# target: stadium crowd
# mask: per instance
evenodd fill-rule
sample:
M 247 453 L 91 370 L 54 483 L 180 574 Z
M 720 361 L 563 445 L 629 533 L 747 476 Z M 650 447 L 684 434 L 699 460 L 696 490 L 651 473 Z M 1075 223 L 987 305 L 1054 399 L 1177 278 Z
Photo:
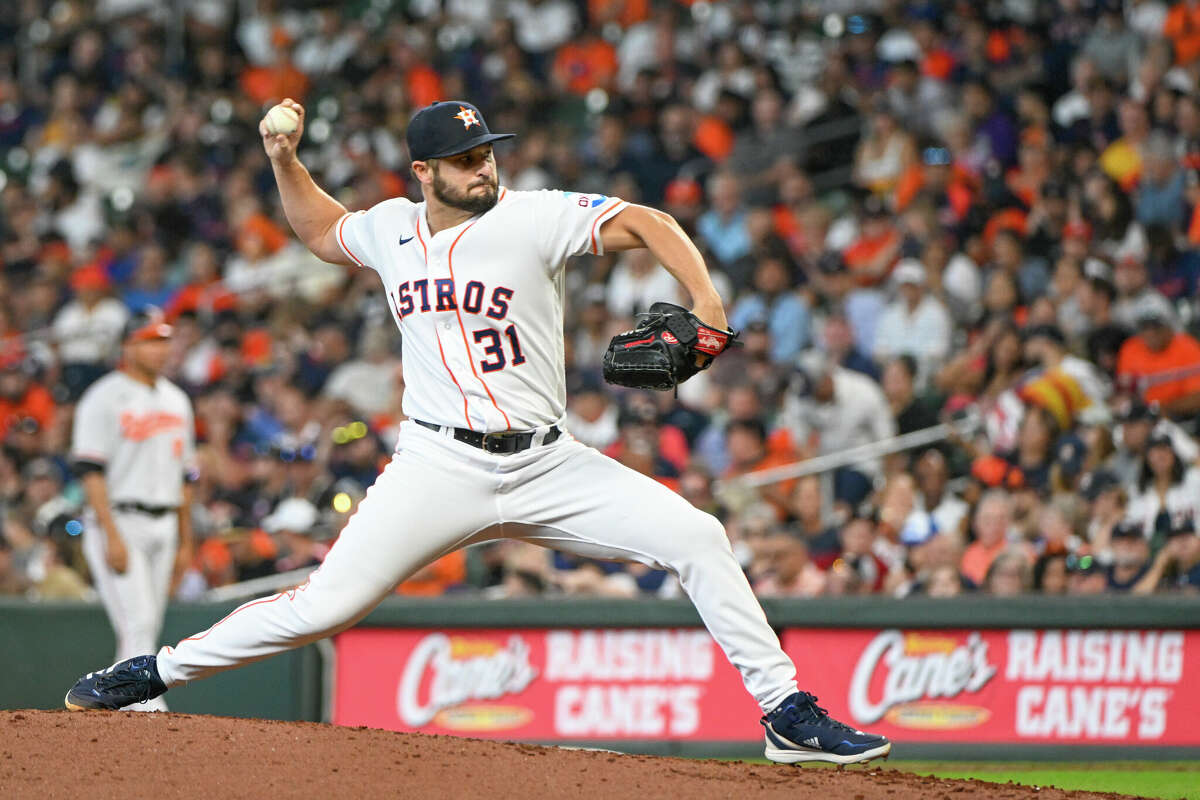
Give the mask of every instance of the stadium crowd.
M 16 0 L 0 17 L 0 592 L 47 598 L 89 596 L 78 548 L 82 495 L 65 460 L 74 404 L 88 384 L 117 363 L 123 321 L 148 305 L 163 308 L 176 330 L 169 376 L 192 396 L 197 419 L 196 560 L 176 596 L 318 563 L 388 455 L 401 417 L 399 343 L 376 273 L 322 264 L 288 230 L 256 128 L 265 107 L 286 96 L 304 102 L 309 114 L 301 156 L 321 184 L 352 210 L 415 191 L 402 138 L 411 112 L 437 99 L 468 97 L 516 141 L 496 147 L 504 185 L 517 189 L 562 188 L 617 196 L 669 210 L 701 246 L 744 343 L 672 395 L 617 392 L 598 376 L 603 347 L 654 300 L 687 300 L 647 251 L 578 259 L 566 273 L 567 426 L 577 438 L 668 485 L 721 518 L 757 592 L 764 596 L 1151 592 L 1200 589 L 1197 290 L 1200 273 L 1200 1 L 1092 0 L 807 0 L 699 2 L 667 0 L 374 0 L 352 3 L 201 0 L 175 5 L 136 0 Z M 444 558 L 400 587 L 402 593 L 670 595 L 679 589 L 664 573 L 637 565 L 580 561 L 521 543 L 501 542 Z M 741 476 L 948 422 L 957 424 L 944 441 L 751 489 Z

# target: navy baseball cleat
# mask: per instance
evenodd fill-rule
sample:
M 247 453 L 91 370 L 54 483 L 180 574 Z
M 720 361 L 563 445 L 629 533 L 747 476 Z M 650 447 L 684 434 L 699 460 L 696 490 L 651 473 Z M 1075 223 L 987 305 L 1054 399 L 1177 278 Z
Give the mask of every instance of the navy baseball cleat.
M 765 732 L 767 759 L 774 762 L 791 764 L 812 761 L 846 764 L 858 763 L 888 756 L 892 744 L 883 736 L 865 733 L 830 717 L 827 712 L 816 704 L 818 698 L 805 692 L 797 692 L 786 699 L 778 706 L 761 719 Z
M 65 696 L 64 702 L 67 709 L 78 711 L 87 710 L 117 710 L 137 702 L 144 703 L 165 693 L 168 689 L 159 677 L 154 654 L 127 659 L 103 670 L 87 674 L 76 683 Z

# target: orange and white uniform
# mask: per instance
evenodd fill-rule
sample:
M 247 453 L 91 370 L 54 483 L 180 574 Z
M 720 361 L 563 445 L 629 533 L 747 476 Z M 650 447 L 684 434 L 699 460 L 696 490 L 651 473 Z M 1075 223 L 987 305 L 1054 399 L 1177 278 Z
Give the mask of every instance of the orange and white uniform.
M 156 649 L 161 631 L 178 540 L 178 513 L 186 477 L 195 467 L 193 410 L 186 393 L 161 376 L 152 387 L 116 370 L 95 382 L 82 396 L 75 410 L 71 460 L 78 468 L 103 470 L 114 521 L 127 548 L 126 572 L 116 574 L 106 562 L 107 538 L 90 507 L 84 514 L 83 549 L 97 589 L 116 634 L 116 661 Z M 135 708 L 141 710 L 166 710 L 161 697 Z

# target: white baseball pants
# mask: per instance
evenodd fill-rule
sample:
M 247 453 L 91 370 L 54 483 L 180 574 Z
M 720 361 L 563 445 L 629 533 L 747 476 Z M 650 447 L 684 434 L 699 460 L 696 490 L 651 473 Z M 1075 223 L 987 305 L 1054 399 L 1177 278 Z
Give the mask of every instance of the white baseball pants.
M 365 616 L 405 578 L 442 555 L 468 544 L 498 538 L 515 538 L 589 557 L 632 560 L 673 571 L 698 610 L 705 624 L 764 711 L 796 691 L 795 670 L 744 577 L 720 523 L 667 488 L 565 435 L 555 442 L 510 455 L 494 455 L 408 421 L 402 425 L 397 452 L 365 496 L 321 566 L 305 584 L 295 589 L 246 603 L 207 630 L 157 652 L 159 676 L 169 687 L 262 659 L 339 632 Z
M 113 512 L 114 520 L 126 546 L 127 564 L 125 573 L 115 573 L 106 562 L 107 539 L 97 522 L 90 510 L 84 517 L 83 550 L 97 590 L 114 630 L 116 641 L 116 662 L 153 651 L 160 639 L 178 542 L 178 516 L 174 513 L 156 516 L 135 512 Z M 165 701 L 160 697 L 143 704 L 134 704 L 129 710 L 144 711 L 168 710 Z

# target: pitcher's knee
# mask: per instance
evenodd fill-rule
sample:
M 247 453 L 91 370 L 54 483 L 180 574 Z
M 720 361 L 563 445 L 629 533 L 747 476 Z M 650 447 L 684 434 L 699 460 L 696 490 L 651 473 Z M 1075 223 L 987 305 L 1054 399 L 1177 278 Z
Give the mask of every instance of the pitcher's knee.
M 698 526 L 697 536 L 701 547 L 706 550 L 715 550 L 731 552 L 731 545 L 724 526 L 716 517 L 706 513 L 702 513 L 698 516 L 701 522 Z
M 674 549 L 673 566 L 677 567 L 686 562 L 693 561 L 717 554 L 731 554 L 731 547 L 723 525 L 712 515 L 697 511 L 694 515 L 688 516 L 685 523 L 686 532 Z

